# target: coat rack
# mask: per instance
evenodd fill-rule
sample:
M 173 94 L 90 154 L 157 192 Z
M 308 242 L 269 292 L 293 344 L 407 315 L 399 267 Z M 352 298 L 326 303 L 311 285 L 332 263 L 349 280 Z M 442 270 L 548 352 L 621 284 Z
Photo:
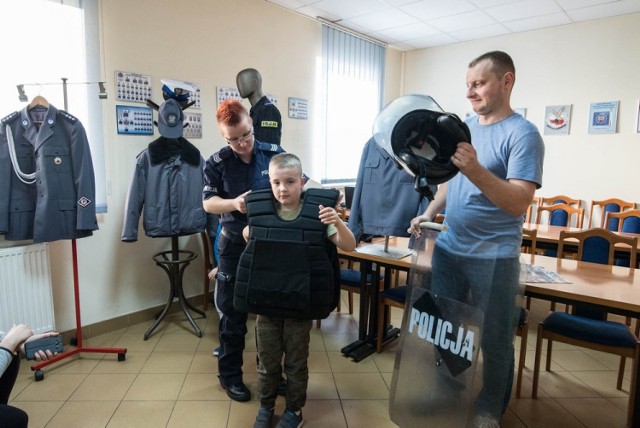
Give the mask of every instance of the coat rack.
M 44 367 L 71 356 L 80 353 L 114 353 L 118 354 L 118 361 L 124 361 L 126 356 L 127 348 L 121 348 L 84 347 L 82 340 L 82 328 L 80 308 L 80 299 L 77 250 L 76 239 L 72 240 L 72 256 L 74 291 L 75 312 L 76 322 L 76 348 L 58 354 L 47 360 L 38 363 L 31 366 L 31 370 L 35 372 L 35 380 L 38 381 L 44 379 L 44 373 L 41 369 Z M 23 84 L 17 85 L 20 101 L 26 101 L 26 96 L 24 89 L 24 85 L 37 85 L 60 84 L 58 83 L 47 83 L 43 84 L 35 83 L 33 84 Z M 67 90 L 68 78 L 61 78 L 63 90 L 64 110 L 68 110 Z M 82 82 L 82 84 L 98 83 L 100 88 L 99 99 L 105 99 L 107 95 L 104 86 L 104 82 Z M 33 100 L 37 101 L 38 96 Z

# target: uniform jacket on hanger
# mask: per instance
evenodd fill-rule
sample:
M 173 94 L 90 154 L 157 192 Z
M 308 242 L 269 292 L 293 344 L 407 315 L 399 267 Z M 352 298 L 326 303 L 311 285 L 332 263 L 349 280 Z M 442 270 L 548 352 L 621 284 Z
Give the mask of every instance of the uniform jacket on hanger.
M 172 139 L 160 137 L 137 156 L 135 171 L 127 196 L 121 241 L 136 241 L 138 237 L 138 226 L 141 213 L 143 213 L 143 225 L 146 235 L 152 237 L 163 237 L 192 234 L 204 231 L 206 224 L 206 216 L 202 203 L 202 197 L 204 161 L 198 149 L 184 138 Z
M 409 236 L 407 230 L 410 224 L 411 219 L 425 211 L 428 202 L 413 187 L 413 177 L 403 170 L 398 168 L 388 153 L 379 147 L 372 137 L 366 144 L 363 150 L 356 183 L 348 222 L 348 226 L 358 241 L 363 233 L 384 236 Z
M 92 235 L 92 231 L 98 229 L 95 205 L 95 179 L 89 145 L 84 127 L 78 119 L 50 104 L 41 124 L 33 122 L 34 111 L 29 111 L 27 107 L 2 119 L 0 129 L 0 230 L 7 240 L 33 240 L 37 242 L 46 242 L 64 239 L 80 238 Z M 22 182 L 15 173 L 9 156 L 8 139 L 9 131 L 13 137 L 18 163 L 24 173 L 35 173 L 35 181 L 32 185 Z

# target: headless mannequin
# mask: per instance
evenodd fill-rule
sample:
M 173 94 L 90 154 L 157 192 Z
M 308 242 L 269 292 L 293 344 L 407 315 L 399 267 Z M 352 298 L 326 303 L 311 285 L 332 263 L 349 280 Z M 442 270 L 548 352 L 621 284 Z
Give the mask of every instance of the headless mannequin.
M 253 123 L 255 137 L 257 141 L 280 145 L 282 129 L 281 114 L 275 105 L 269 101 L 262 90 L 262 79 L 260 74 L 256 69 L 250 68 L 241 70 L 237 75 L 236 82 L 240 96 L 249 100 L 251 106 L 250 113 Z

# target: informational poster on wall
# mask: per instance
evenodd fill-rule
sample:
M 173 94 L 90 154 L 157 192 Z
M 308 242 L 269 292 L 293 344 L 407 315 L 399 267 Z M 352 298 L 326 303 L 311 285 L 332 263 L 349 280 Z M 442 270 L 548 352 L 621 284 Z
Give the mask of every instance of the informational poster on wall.
M 202 139 L 202 114 L 185 111 L 184 114 L 184 123 L 188 125 L 184 128 L 183 133 L 184 138 L 189 139 Z
M 300 98 L 290 97 L 288 99 L 288 117 L 296 119 L 308 120 L 308 100 Z
M 125 105 L 116 105 L 117 127 L 117 134 L 142 135 L 154 135 L 153 113 L 151 108 Z
M 592 103 L 590 107 L 589 122 L 588 132 L 591 134 L 604 134 L 615 133 L 617 128 L 617 121 L 619 101 L 612 101 L 610 102 L 604 102 Z
M 545 106 L 544 125 L 544 135 L 568 135 L 570 126 L 571 112 L 572 105 L 554 105 L 554 106 Z
M 147 75 L 121 71 L 115 71 L 115 82 L 116 86 L 115 90 L 116 96 L 116 100 L 121 101 L 146 103 L 146 100 L 152 98 L 152 89 L 151 76 Z
M 237 88 L 231 87 L 217 87 L 217 106 L 223 101 L 231 99 L 235 99 L 236 100 L 241 101 L 242 99 Z
M 167 85 L 166 86 L 178 96 L 182 95 L 184 91 L 189 91 L 189 102 L 193 102 L 196 103 L 192 105 L 188 108 L 192 108 L 201 109 L 201 85 L 197 83 L 178 80 L 172 79 L 161 79 L 163 86 Z

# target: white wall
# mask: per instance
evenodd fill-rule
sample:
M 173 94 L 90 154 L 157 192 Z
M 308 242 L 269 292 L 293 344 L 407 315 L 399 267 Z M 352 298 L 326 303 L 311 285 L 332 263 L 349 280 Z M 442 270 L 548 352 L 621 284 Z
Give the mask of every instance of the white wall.
M 120 243 L 123 207 L 136 156 L 153 139 L 140 136 L 123 136 L 116 134 L 115 109 L 114 74 L 118 70 L 152 75 L 155 101 L 162 102 L 160 78 L 173 78 L 202 84 L 203 139 L 192 140 L 206 158 L 225 144 L 215 127 L 216 86 L 234 87 L 237 71 L 250 66 L 261 71 L 265 92 L 277 94 L 283 118 L 283 147 L 301 156 L 305 169 L 311 176 L 318 176 L 324 161 L 319 154 L 317 112 L 321 24 L 260 0 L 190 0 L 181 2 L 145 0 L 110 0 L 101 2 L 103 71 L 110 97 L 104 103 L 104 129 L 109 212 L 99 216 L 99 229 L 93 237 L 77 240 L 83 325 L 91 324 L 165 303 L 168 292 L 168 279 L 150 258 L 157 252 L 170 249 L 170 239 L 148 239 L 141 230 L 138 243 Z M 518 71 L 512 106 L 527 108 L 527 117 L 541 129 L 545 104 L 573 104 L 571 135 L 545 138 L 547 153 L 542 195 L 565 193 L 588 200 L 613 196 L 640 202 L 634 185 L 639 175 L 633 162 L 638 158 L 640 137 L 635 131 L 635 117 L 640 88 L 637 76 L 640 63 L 640 14 L 406 53 L 388 51 L 385 81 L 385 103 L 404 93 L 423 92 L 431 95 L 446 109 L 462 115 L 471 110 L 464 96 L 467 61 L 488 50 L 503 49 L 513 55 Z M 57 329 L 64 331 L 75 327 L 70 241 L 51 243 L 55 308 Z M 586 134 L 589 102 L 620 100 L 619 134 L 600 136 Z M 200 257 L 185 271 L 185 291 L 188 296 L 202 293 L 202 262 Z M 307 98 L 311 107 L 309 120 L 291 120 L 286 115 L 287 97 Z M 180 247 L 201 253 L 198 237 L 182 237 Z
M 637 185 L 640 174 L 637 164 L 640 154 L 640 134 L 635 132 L 640 90 L 639 71 L 640 67 L 640 13 L 607 19 L 410 52 L 406 56 L 405 93 L 425 93 L 433 96 L 443 108 L 463 116 L 472 109 L 465 97 L 465 78 L 468 61 L 489 50 L 504 50 L 513 57 L 516 67 L 516 82 L 512 98 L 512 107 L 527 108 L 526 116 L 542 133 L 545 106 L 573 104 L 570 133 L 566 136 L 543 136 L 546 148 L 543 186 L 536 194 L 543 196 L 563 194 L 581 199 L 588 212 L 589 201 L 613 197 L 640 202 L 640 194 Z M 617 134 L 591 135 L 587 131 L 590 102 L 620 101 L 618 129 Z
M 306 172 L 312 177 L 319 177 L 323 162 L 319 141 L 318 120 L 318 82 L 321 77 L 319 65 L 322 49 L 321 25 L 315 21 L 260 0 L 190 0 L 181 2 L 165 0 L 109 0 L 100 2 L 103 66 L 103 77 L 107 82 L 109 97 L 104 103 L 104 128 L 109 213 L 99 216 L 99 230 L 91 237 L 77 241 L 79 275 L 83 326 L 159 305 L 166 301 L 169 283 L 165 273 L 151 260 L 154 253 L 171 249 L 170 238 L 147 238 L 140 227 L 139 242 L 123 244 L 120 240 L 125 199 L 134 168 L 136 155 L 156 137 L 120 135 L 116 133 L 115 104 L 127 104 L 114 99 L 114 76 L 116 70 L 152 75 L 154 101 L 162 102 L 160 78 L 169 78 L 200 83 L 202 88 L 203 138 L 191 140 L 206 158 L 226 144 L 217 131 L 215 116 L 217 86 L 235 87 L 236 72 L 251 66 L 261 71 L 264 91 L 278 96 L 283 120 L 283 148 L 301 157 Z M 63 331 L 75 328 L 71 250 L 70 241 L 51 243 L 51 258 L 57 329 Z M 187 297 L 202 293 L 202 263 L 199 236 L 180 237 L 180 248 L 196 251 L 199 257 L 186 269 L 184 283 Z M 287 97 L 306 98 L 310 107 L 309 121 L 287 118 Z M 386 80 L 393 100 L 399 93 L 400 71 L 393 60 Z M 400 58 L 396 51 L 390 58 Z

